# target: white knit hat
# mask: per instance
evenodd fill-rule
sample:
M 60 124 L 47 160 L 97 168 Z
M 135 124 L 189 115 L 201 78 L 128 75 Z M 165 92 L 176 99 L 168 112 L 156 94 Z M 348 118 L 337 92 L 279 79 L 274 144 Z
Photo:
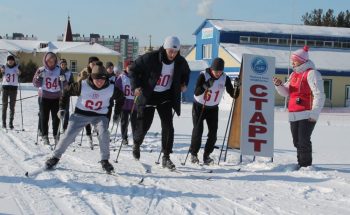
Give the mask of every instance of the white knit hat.
M 309 54 L 308 56 L 309 47 L 307 46 L 305 46 L 301 49 L 299 49 L 292 53 L 292 57 L 291 55 L 292 60 L 297 61 L 301 63 L 304 63 L 309 60 Z
M 180 51 L 180 43 L 179 39 L 175 36 L 170 36 L 166 38 L 165 39 L 164 43 L 163 45 L 164 49 L 174 49 L 178 51 L 179 49 Z

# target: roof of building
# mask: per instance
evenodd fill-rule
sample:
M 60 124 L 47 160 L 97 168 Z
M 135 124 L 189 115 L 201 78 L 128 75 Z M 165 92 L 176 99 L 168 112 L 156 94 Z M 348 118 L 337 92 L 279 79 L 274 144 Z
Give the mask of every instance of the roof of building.
M 88 54 L 111 55 L 120 55 L 120 53 L 105 47 L 97 43 L 91 44 L 87 42 L 75 42 L 43 41 L 19 40 L 10 40 L 0 39 L 0 49 L 7 50 L 13 52 L 23 52 L 27 53 L 42 52 L 46 52 L 51 51 L 55 53 L 71 53 Z M 43 44 L 47 44 L 46 48 L 39 48 Z
M 202 71 L 209 67 L 209 65 L 207 61 L 203 60 L 196 60 L 192 61 L 187 61 L 191 71 Z
M 290 61 L 290 51 L 289 47 L 274 46 L 252 45 L 246 45 L 222 43 L 220 45 L 232 56 L 239 62 L 241 62 L 242 56 L 244 54 L 252 54 L 266 56 L 271 56 L 276 58 L 276 68 L 288 68 Z M 316 48 L 311 48 L 309 51 L 309 58 L 314 62 L 317 69 L 322 70 L 328 70 L 342 72 L 350 72 L 350 52 L 347 50 L 338 49 Z M 301 47 L 292 47 L 293 52 Z
M 193 34 L 197 34 L 203 27 L 207 22 L 211 23 L 214 27 L 220 31 L 233 32 L 231 31 L 246 32 L 271 33 L 278 34 L 291 34 L 298 35 L 321 36 L 344 37 L 350 37 L 350 28 L 333 27 L 317 26 L 313 26 L 297 24 L 290 24 L 268 23 L 248 21 L 233 20 L 217 19 L 206 19 Z

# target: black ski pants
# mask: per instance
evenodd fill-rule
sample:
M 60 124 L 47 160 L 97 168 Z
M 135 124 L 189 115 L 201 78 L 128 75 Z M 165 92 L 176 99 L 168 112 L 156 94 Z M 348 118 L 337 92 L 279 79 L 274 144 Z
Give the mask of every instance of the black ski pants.
M 201 145 L 202 136 L 203 132 L 204 121 L 205 119 L 208 127 L 208 132 L 207 139 L 204 152 L 204 156 L 209 156 L 213 152 L 215 144 L 217 139 L 218 119 L 218 106 L 212 107 L 205 106 L 203 110 L 203 105 L 195 102 L 193 103 L 192 114 L 193 126 L 190 150 L 191 154 L 196 156 L 200 149 Z
M 50 114 L 51 112 L 52 125 L 53 135 L 56 136 L 58 132 L 59 120 L 57 114 L 59 110 L 59 99 L 52 99 L 42 98 L 40 103 L 41 107 L 40 110 L 41 110 L 40 114 L 41 124 L 41 129 L 43 137 L 48 135 L 48 125 Z
M 293 143 L 297 150 L 297 154 L 298 164 L 303 167 L 309 166 L 312 165 L 312 148 L 311 135 L 313 131 L 316 124 L 316 122 L 311 122 L 307 119 L 303 119 L 305 120 L 293 121 L 295 122 L 290 122 L 290 127 L 293 139 Z
M 137 119 L 136 122 L 135 131 L 133 135 L 134 140 L 134 144 L 141 145 L 144 139 L 144 138 L 151 126 L 153 121 L 155 110 L 156 108 L 160 118 L 162 130 L 161 129 L 162 137 L 162 151 L 164 156 L 169 156 L 172 151 L 174 139 L 174 133 L 173 120 L 172 107 L 171 102 L 167 102 L 153 106 L 148 106 L 144 107 L 143 113 L 142 117 Z
M 120 120 L 121 125 L 121 129 L 122 139 L 128 139 L 128 129 L 129 121 L 130 121 L 132 132 L 133 135 L 135 131 L 136 122 L 137 118 L 137 114 L 135 110 L 131 115 L 131 111 L 129 110 L 123 110 L 121 113 L 121 122 Z
M 16 100 L 17 94 L 17 89 L 3 89 L 2 102 L 3 109 L 2 110 L 2 119 L 3 125 L 7 126 L 6 125 L 6 121 L 8 104 L 9 104 L 10 114 L 10 124 L 12 124 L 14 119 L 15 109 Z

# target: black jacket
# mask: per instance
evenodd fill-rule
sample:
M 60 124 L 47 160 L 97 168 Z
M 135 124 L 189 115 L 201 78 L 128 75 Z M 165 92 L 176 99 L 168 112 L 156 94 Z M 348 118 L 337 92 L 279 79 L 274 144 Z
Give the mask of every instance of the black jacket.
M 140 87 L 142 90 L 142 94 L 137 100 L 137 105 L 139 109 L 146 105 L 151 96 L 153 92 L 157 82 L 160 77 L 162 69 L 162 59 L 166 58 L 166 54 L 164 49 L 162 46 L 159 50 L 148 53 L 141 56 L 131 65 L 130 70 L 130 78 L 132 91 Z M 181 86 L 183 85 L 187 86 L 189 81 L 190 70 L 187 61 L 179 53 L 174 60 L 174 69 L 173 82 L 170 90 L 172 106 L 176 113 L 180 115 L 181 111 L 180 107 L 181 97 Z

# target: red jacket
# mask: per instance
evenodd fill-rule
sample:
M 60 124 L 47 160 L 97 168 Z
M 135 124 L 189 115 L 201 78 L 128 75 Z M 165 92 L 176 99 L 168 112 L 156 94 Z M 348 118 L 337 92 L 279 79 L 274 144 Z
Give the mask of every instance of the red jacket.
M 298 112 L 312 109 L 312 92 L 309 85 L 307 80 L 308 74 L 311 69 L 307 69 L 306 71 L 302 72 L 293 72 L 293 73 L 290 80 L 289 89 L 289 93 L 290 97 L 288 106 L 289 112 Z

